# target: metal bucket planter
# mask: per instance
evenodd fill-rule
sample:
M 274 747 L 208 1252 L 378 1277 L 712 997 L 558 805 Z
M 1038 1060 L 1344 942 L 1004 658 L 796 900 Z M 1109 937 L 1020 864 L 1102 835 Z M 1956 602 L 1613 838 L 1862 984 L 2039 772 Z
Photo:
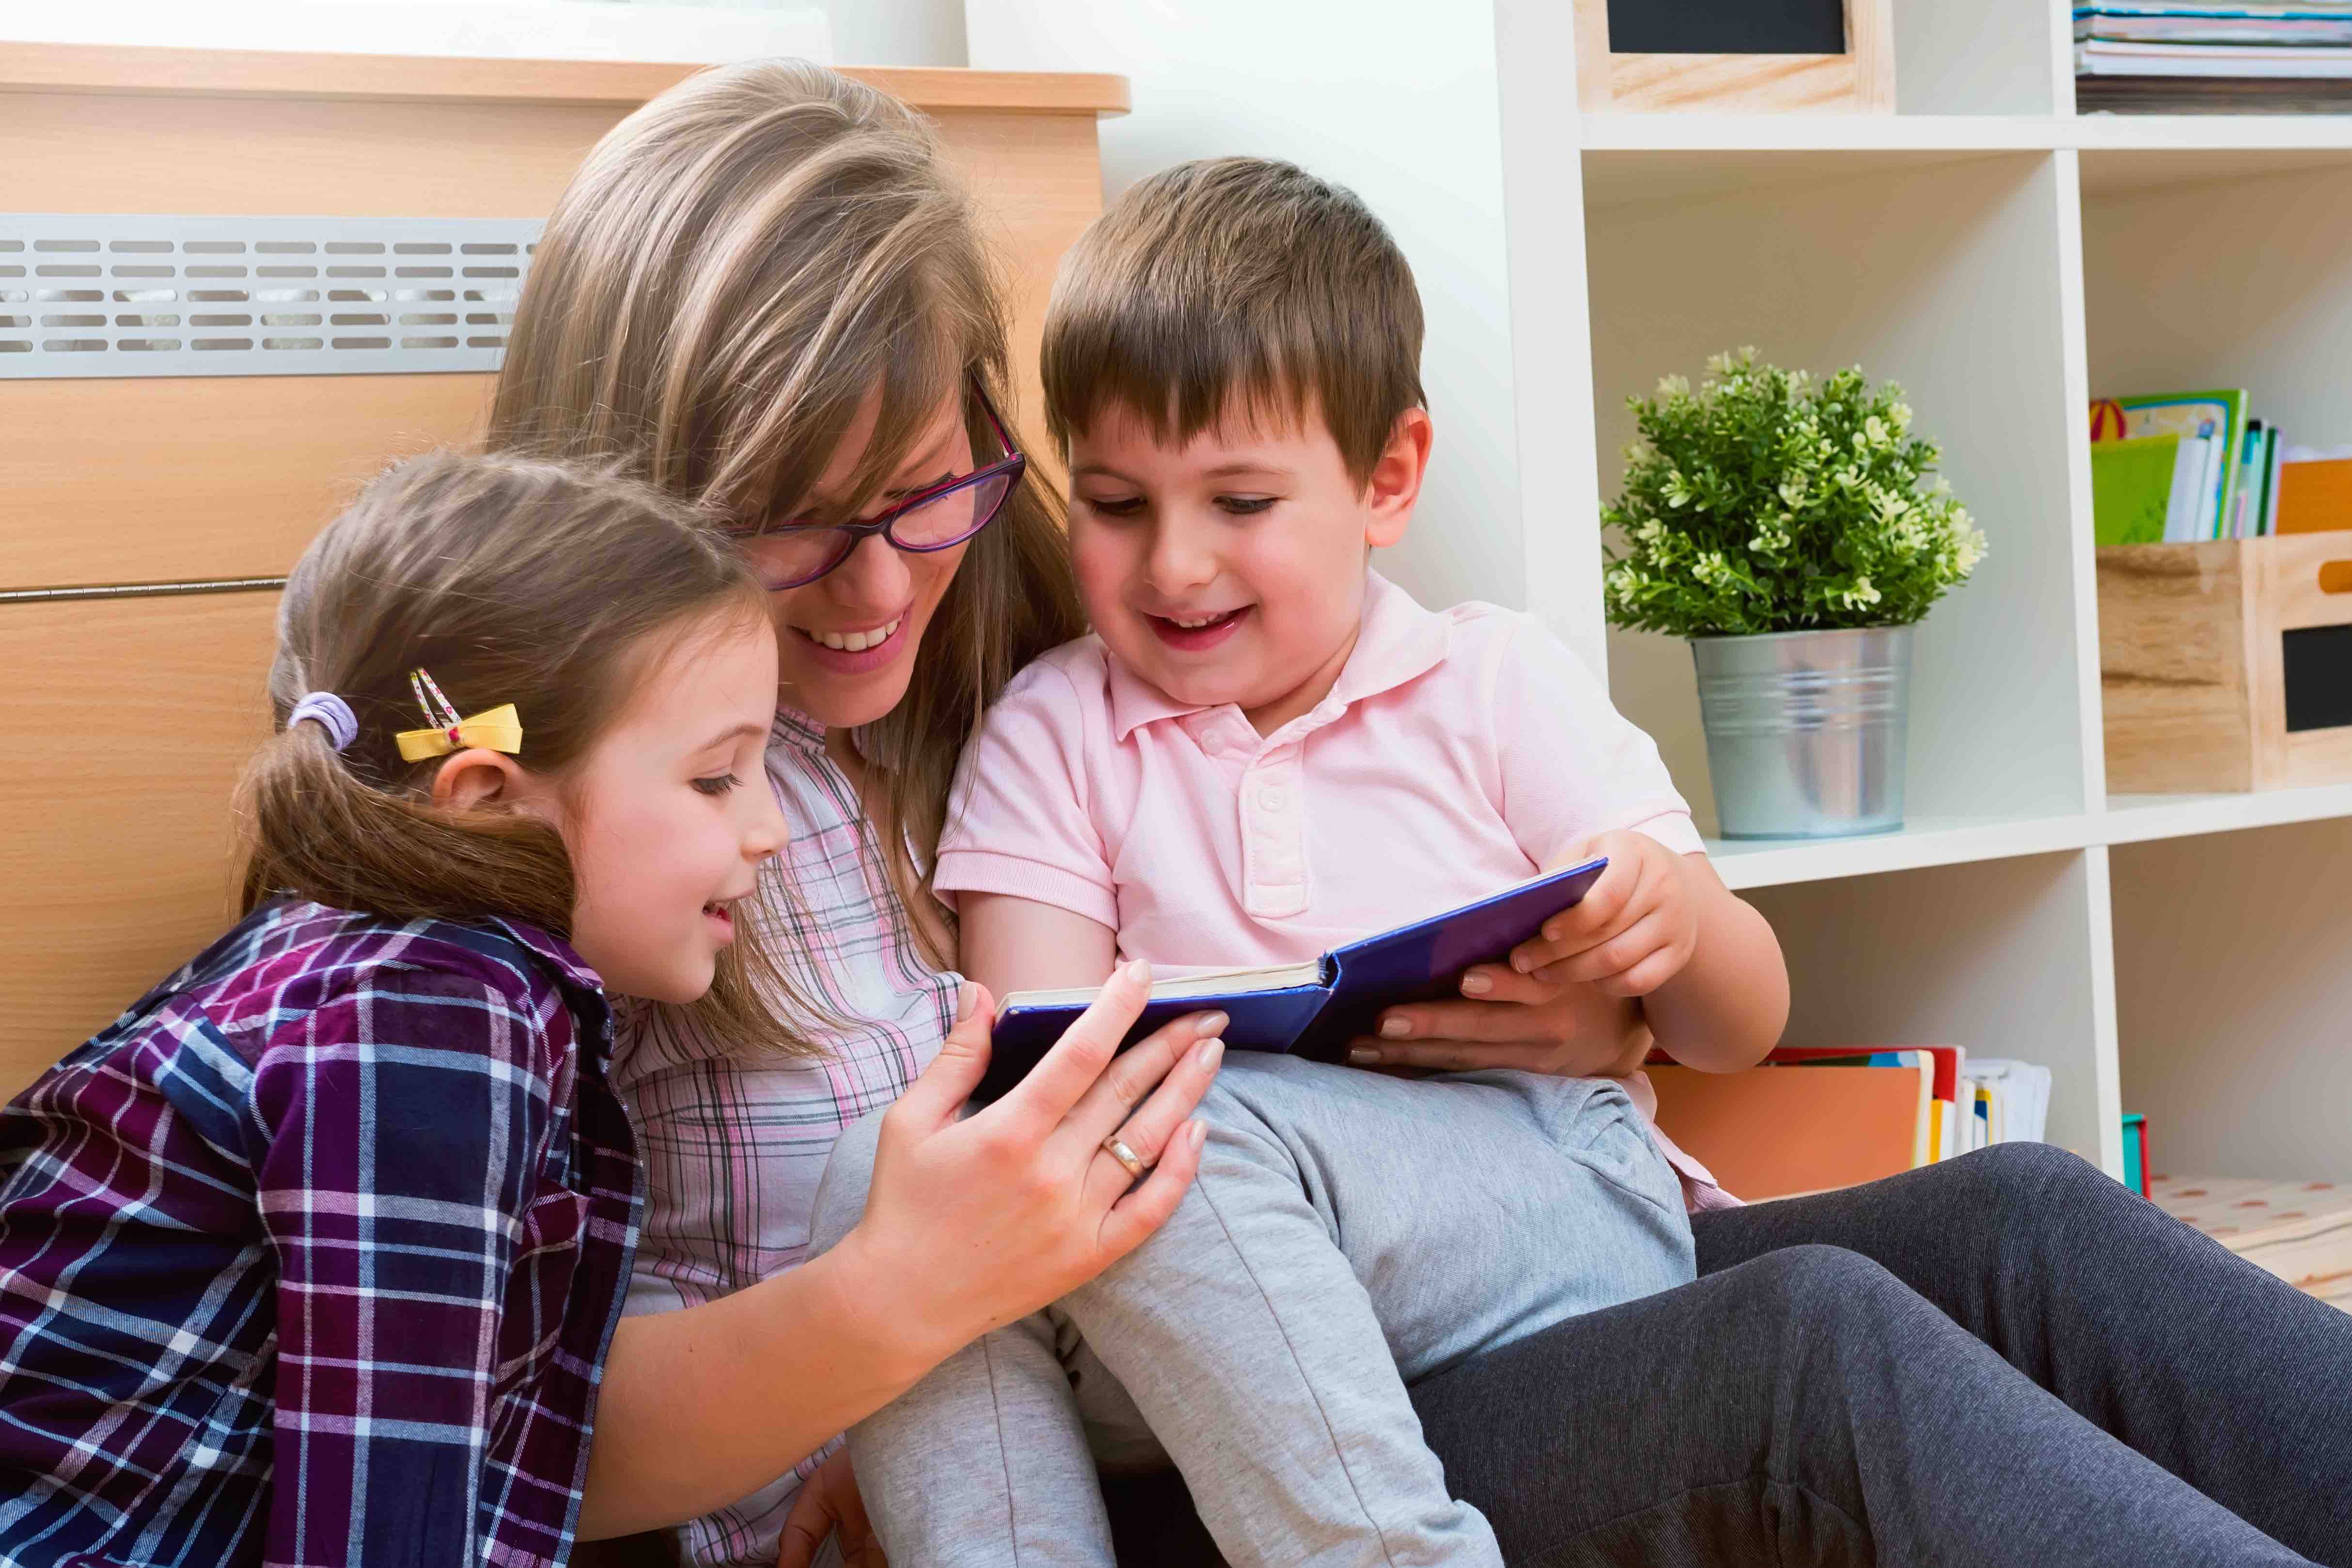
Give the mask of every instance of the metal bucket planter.
M 1913 627 L 1905 626 L 1690 639 L 1721 837 L 1733 839 L 1836 837 L 1896 831 L 1903 826 L 1906 716 Z

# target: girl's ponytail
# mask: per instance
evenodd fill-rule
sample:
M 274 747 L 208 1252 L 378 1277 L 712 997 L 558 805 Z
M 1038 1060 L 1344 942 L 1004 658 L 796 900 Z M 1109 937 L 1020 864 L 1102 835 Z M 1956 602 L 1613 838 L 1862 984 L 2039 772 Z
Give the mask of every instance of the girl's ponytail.
M 278 730 L 253 759 L 237 792 L 247 849 L 241 888 L 245 909 L 289 894 L 395 921 L 513 917 L 568 939 L 576 894 L 573 864 L 557 828 L 520 813 L 436 805 L 431 786 L 439 759 L 404 760 L 397 734 L 440 721 L 419 711 L 411 674 L 421 668 L 462 714 L 513 704 L 523 724 L 518 763 L 560 781 L 627 706 L 637 672 L 709 636 L 757 626 L 767 617 L 765 593 L 734 549 L 694 511 L 634 481 L 549 462 L 441 452 L 400 463 L 375 479 L 302 556 L 285 589 L 269 689 Z M 748 920 L 722 954 L 711 994 L 694 1007 L 722 1040 L 750 1051 L 795 1050 L 810 1012 L 784 979 L 762 921 Z
M 559 937 L 568 937 L 575 886 L 571 860 L 559 833 L 541 821 L 509 813 L 458 813 L 362 784 L 344 765 L 325 729 L 304 721 L 279 731 L 257 752 L 240 786 L 240 813 L 249 825 L 250 850 L 244 876 L 243 906 L 247 910 L 288 890 L 333 907 L 365 910 L 396 921 L 446 917 L 454 911 L 482 910 L 486 894 L 495 898 L 496 912 L 515 916 Z

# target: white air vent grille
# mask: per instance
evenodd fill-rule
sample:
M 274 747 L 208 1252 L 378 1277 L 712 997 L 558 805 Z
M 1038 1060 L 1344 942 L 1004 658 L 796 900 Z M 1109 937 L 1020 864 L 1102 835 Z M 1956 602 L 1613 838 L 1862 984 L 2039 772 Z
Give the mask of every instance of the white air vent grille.
M 538 220 L 0 214 L 0 379 L 268 374 L 334 374 L 497 370 L 541 226 Z

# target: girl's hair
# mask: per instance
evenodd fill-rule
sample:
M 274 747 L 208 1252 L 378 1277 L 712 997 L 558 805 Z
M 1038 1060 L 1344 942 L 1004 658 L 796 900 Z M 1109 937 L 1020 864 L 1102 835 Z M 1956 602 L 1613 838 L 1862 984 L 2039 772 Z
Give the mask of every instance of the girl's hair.
M 972 210 L 929 125 L 904 104 L 827 69 L 793 61 L 761 61 L 705 71 L 652 100 L 614 128 L 591 153 L 545 225 L 515 318 L 488 426 L 491 447 L 545 457 L 607 458 L 736 527 L 788 516 L 804 497 L 868 398 L 878 400 L 878 420 L 844 503 L 864 510 L 944 401 L 961 393 L 975 453 L 989 451 L 989 422 L 965 387 L 974 381 L 1007 410 L 1007 326 L 996 279 Z M 1024 662 L 1086 629 L 1061 535 L 1061 503 L 1033 476 L 971 546 L 933 620 L 903 701 L 858 735 L 860 752 L 880 769 L 875 845 L 911 844 L 927 867 L 942 825 L 956 761 L 985 706 Z M 902 898 L 913 901 L 925 882 L 894 851 L 881 857 Z
M 302 555 L 285 589 L 268 689 L 278 729 L 247 769 L 238 795 L 247 843 L 242 899 L 246 911 L 283 892 L 397 921 L 511 916 L 568 939 L 577 891 L 572 860 L 554 826 L 515 812 L 436 806 L 430 792 L 439 760 L 403 761 L 395 735 L 436 723 L 417 707 L 409 672 L 423 668 L 463 716 L 511 702 L 521 720 L 520 765 L 561 781 L 626 706 L 643 673 L 700 639 L 761 625 L 765 594 L 736 552 L 688 510 L 632 481 L 548 463 L 441 452 L 397 464 L 372 481 Z M 772 1050 L 792 1036 L 764 998 L 790 1001 L 758 920 L 747 920 L 721 957 L 711 992 L 695 1007 L 730 1043 Z M 319 722 L 287 723 L 299 699 L 313 690 L 340 696 L 357 721 L 357 736 L 341 752 Z

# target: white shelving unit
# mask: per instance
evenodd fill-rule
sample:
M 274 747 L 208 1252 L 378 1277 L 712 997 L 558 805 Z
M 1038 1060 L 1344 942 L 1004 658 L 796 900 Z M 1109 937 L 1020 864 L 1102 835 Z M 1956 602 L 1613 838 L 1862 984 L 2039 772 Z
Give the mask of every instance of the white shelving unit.
M 2084 405 L 2092 392 L 2245 384 L 2269 416 L 2317 445 L 2352 439 L 2352 117 L 2075 117 L 2063 9 L 2034 3 L 1974 24 L 2049 27 L 2047 95 L 1947 65 L 1892 117 L 1579 117 L 1597 462 L 1605 496 L 1632 429 L 1623 400 L 1735 343 L 1822 371 L 1852 362 L 1904 384 L 1956 487 L 1991 536 L 1992 556 L 1923 626 L 1915 693 L 1910 821 L 1902 834 L 1829 843 L 1714 843 L 1721 871 L 1774 920 L 1797 982 L 1793 1039 L 1954 1042 L 2046 1062 L 2057 1076 L 2051 1136 L 2119 1171 L 2118 1110 L 2145 1111 L 2158 1167 L 2216 1174 L 2352 1177 L 2352 786 L 2209 796 L 2109 795 L 2104 783 Z M 1667 639 L 1610 634 L 1608 663 L 1618 704 L 1653 732 L 1704 820 L 1713 812 L 1687 651 Z M 1898 85 L 1916 73 L 1898 27 Z
M 1607 668 L 1618 705 L 1652 732 L 1706 828 L 1714 819 L 1688 652 L 1669 640 L 1605 632 L 1595 502 L 1613 492 L 1632 428 L 1624 399 L 1738 344 L 1819 372 L 1850 363 L 1900 382 L 1993 548 L 1975 580 L 1935 610 L 1917 645 L 1906 830 L 1874 839 L 1712 845 L 1721 872 L 1774 921 L 1793 969 L 1793 1042 L 1948 1043 L 2047 1063 L 2056 1075 L 2051 1136 L 2120 1173 L 2120 1108 L 2147 1112 L 2158 1166 L 2206 1175 L 2352 1176 L 2352 785 L 2260 795 L 2158 798 L 2108 795 L 2103 754 L 2085 404 L 2099 390 L 2242 384 L 2297 439 L 2352 442 L 2352 117 L 2077 117 L 2067 8 L 2056 0 L 1895 0 L 1897 113 L 1880 117 L 1591 115 L 1577 110 L 1571 10 L 1556 0 L 1296 0 L 1270 10 L 1256 0 L 966 0 L 974 65 L 1121 70 L 1133 78 L 1134 115 L 1103 128 L 1107 184 L 1192 157 L 1242 152 L 1291 157 L 1358 188 L 1397 232 L 1433 304 L 1424 372 L 1439 428 L 1438 469 L 1398 574 L 1433 601 L 1471 595 L 1533 608 Z

